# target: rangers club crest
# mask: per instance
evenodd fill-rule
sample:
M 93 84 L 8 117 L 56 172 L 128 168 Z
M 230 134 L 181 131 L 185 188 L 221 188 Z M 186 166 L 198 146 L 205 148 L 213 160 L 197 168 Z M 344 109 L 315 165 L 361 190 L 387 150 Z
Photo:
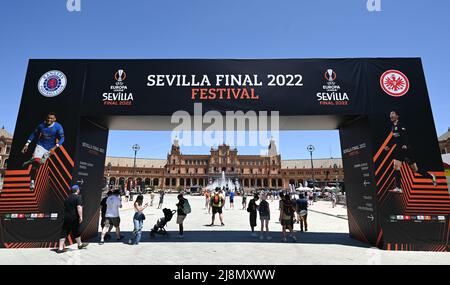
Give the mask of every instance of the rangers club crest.
M 56 70 L 51 70 L 53 71 L 46 72 L 44 75 L 43 74 L 39 80 L 38 85 L 38 89 L 41 94 L 46 97 L 55 97 L 62 93 L 64 90 L 67 84 L 67 79 L 64 73 L 60 71 Z
M 408 79 L 405 74 L 397 70 L 389 70 L 384 72 L 380 79 L 380 84 L 383 90 L 389 95 L 395 97 L 400 97 L 406 94 L 409 90 L 410 84 Z

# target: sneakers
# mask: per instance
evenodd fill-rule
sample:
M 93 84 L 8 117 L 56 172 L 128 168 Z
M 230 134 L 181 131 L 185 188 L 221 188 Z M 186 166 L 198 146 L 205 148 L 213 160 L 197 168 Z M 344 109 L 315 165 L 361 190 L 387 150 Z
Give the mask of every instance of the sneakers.
M 437 186 L 437 182 L 436 177 L 434 174 L 430 174 L 432 177 L 432 182 L 434 186 Z
M 81 250 L 82 249 L 86 249 L 89 244 L 87 243 L 83 243 L 80 245 L 78 245 L 78 249 Z
M 67 248 L 62 249 L 64 250 L 57 249 L 55 252 L 58 254 L 64 253 L 67 252 Z
M 400 194 L 403 193 L 402 189 L 398 187 L 395 188 L 391 190 L 389 190 L 389 192 L 396 193 Z
M 104 241 L 100 241 L 99 244 L 99 245 L 103 245 L 105 242 Z

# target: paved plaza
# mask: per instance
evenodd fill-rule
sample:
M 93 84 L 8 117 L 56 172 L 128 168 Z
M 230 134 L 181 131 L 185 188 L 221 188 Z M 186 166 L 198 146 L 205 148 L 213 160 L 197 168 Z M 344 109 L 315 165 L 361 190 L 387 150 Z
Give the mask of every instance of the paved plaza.
M 56 254 L 52 249 L 0 249 L 0 264 L 117 264 L 192 265 L 289 265 L 314 264 L 450 264 L 450 254 L 429 252 L 390 252 L 376 249 L 348 237 L 348 224 L 345 207 L 339 205 L 332 210 L 330 202 L 320 201 L 310 207 L 308 232 L 300 234 L 298 224 L 294 225 L 297 232 L 298 243 L 281 242 L 281 226 L 278 222 L 278 200 L 271 202 L 271 219 L 269 227 L 272 240 L 260 240 L 250 235 L 248 214 L 246 210 L 242 210 L 241 197 L 235 198 L 235 209 L 230 209 L 227 203 L 224 212 L 224 220 L 225 226 L 221 227 L 217 216 L 216 226 L 210 227 L 211 217 L 204 208 L 204 198 L 200 196 L 188 197 L 193 211 L 186 219 L 184 240 L 177 239 L 176 215 L 168 225 L 169 238 L 158 236 L 151 240 L 148 233 L 158 218 L 162 217 L 162 211 L 156 208 L 158 201 L 158 195 L 156 195 L 153 207 L 146 208 L 143 239 L 139 245 L 133 246 L 125 244 L 133 229 L 132 218 L 134 211 L 131 202 L 126 202 L 121 212 L 123 234 L 127 237 L 120 242 L 107 242 L 103 245 L 98 244 L 98 239 L 91 240 L 87 250 L 77 250 L 75 245 L 71 246 L 69 251 L 63 254 Z M 169 194 L 165 196 L 164 207 L 175 209 L 176 195 Z M 150 201 L 146 194 L 144 202 Z

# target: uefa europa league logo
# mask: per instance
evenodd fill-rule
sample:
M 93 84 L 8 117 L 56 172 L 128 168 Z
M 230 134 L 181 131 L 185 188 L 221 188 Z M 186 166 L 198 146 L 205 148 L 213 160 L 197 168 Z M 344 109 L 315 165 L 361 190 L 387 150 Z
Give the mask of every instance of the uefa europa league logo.
M 332 69 L 328 69 L 327 72 L 328 77 L 328 81 L 332 82 L 333 80 L 334 82 L 333 75 L 333 71 Z
M 119 70 L 118 71 L 118 79 L 116 80 L 121 81 L 123 80 L 123 70 L 121 69 Z
M 126 74 L 123 69 L 119 69 L 115 74 L 115 79 L 117 82 L 121 82 L 125 80 L 126 76 Z
M 327 69 L 324 75 L 325 79 L 328 81 L 328 84 L 333 84 L 336 79 L 336 72 L 332 69 Z

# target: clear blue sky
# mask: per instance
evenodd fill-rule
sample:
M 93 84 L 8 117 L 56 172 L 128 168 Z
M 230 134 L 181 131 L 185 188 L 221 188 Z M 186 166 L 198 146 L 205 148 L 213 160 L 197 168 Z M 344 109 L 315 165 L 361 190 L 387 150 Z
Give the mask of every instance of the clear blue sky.
M 15 125 L 28 58 L 296 58 L 339 57 L 422 57 L 438 134 L 445 132 L 450 125 L 449 75 L 450 57 L 450 0 L 382 0 L 382 12 L 369 13 L 366 9 L 366 0 L 301 0 L 279 1 L 255 0 L 248 1 L 236 0 L 176 0 L 155 1 L 147 0 L 81 0 L 82 11 L 70 13 L 66 10 L 66 0 L 16 0 L 2 2 L 0 9 L 2 22 L 0 26 L 0 81 L 1 85 L 0 124 L 12 132 Z M 333 156 L 340 156 L 338 135 L 336 131 L 324 132 L 288 132 L 280 134 L 282 158 L 301 158 L 309 156 L 304 149 L 309 142 L 316 145 L 316 157 L 330 157 L 330 147 Z M 108 150 L 109 155 L 131 155 L 130 147 L 135 141 L 142 145 L 141 157 L 165 157 L 170 143 L 170 132 L 111 132 Z M 184 149 L 185 153 L 208 153 L 209 147 Z M 259 149 L 249 148 L 239 148 L 241 153 L 259 153 Z M 123 139 L 130 140 L 130 146 L 124 145 Z

